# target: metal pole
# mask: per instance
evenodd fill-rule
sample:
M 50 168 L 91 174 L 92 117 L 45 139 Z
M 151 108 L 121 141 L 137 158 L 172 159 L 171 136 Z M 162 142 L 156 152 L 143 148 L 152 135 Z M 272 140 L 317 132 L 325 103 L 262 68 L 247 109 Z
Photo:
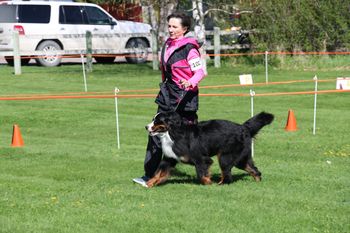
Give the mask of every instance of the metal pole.
M 313 79 L 315 82 L 315 87 L 314 102 L 314 116 L 313 121 L 314 119 L 313 124 L 313 135 L 315 135 L 316 131 L 316 120 L 317 100 L 318 83 L 317 81 L 318 81 L 316 74 Z
M 265 71 L 266 85 L 268 82 L 268 51 L 265 51 Z
M 255 116 L 254 115 L 254 98 L 255 92 L 252 90 L 250 90 L 251 102 L 251 117 Z M 254 156 L 254 138 L 252 138 L 251 147 L 251 155 L 253 159 Z
M 116 118 L 116 122 L 117 138 L 117 145 L 119 150 L 120 148 L 120 141 L 119 126 L 119 121 L 118 106 L 117 94 L 118 94 L 120 90 L 116 87 L 115 88 L 115 102 Z
M 82 67 L 83 71 L 83 76 L 84 82 L 85 92 L 87 92 L 87 86 L 86 75 L 84 61 L 84 56 L 81 54 Z

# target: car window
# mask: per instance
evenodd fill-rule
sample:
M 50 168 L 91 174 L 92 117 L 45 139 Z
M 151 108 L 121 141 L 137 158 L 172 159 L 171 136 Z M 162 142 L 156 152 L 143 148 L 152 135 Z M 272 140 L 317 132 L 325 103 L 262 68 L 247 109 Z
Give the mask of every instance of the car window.
M 17 22 L 16 15 L 16 6 L 12 5 L 0 5 L 0 23 L 15 23 Z
M 98 25 L 104 24 L 102 25 L 110 24 L 111 20 L 110 17 L 101 10 L 99 8 L 90 6 L 85 6 L 85 10 L 87 15 L 89 24 L 100 24 Z
M 85 24 L 88 22 L 85 11 L 84 11 L 83 7 L 77 6 L 60 6 L 59 19 L 59 23 L 64 24 Z
M 18 8 L 18 22 L 21 23 L 49 23 L 50 20 L 51 8 L 49 5 L 19 5 Z

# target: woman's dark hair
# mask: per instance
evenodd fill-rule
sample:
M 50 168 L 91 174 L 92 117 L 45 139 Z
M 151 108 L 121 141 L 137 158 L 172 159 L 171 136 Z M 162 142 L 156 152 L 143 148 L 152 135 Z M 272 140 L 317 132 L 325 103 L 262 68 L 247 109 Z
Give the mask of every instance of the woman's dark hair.
M 176 18 L 181 19 L 181 23 L 182 27 L 186 27 L 187 29 L 186 33 L 185 34 L 190 31 L 191 26 L 192 22 L 191 17 L 186 14 L 183 12 L 175 12 L 171 14 L 167 17 L 167 19 L 168 23 L 171 18 Z

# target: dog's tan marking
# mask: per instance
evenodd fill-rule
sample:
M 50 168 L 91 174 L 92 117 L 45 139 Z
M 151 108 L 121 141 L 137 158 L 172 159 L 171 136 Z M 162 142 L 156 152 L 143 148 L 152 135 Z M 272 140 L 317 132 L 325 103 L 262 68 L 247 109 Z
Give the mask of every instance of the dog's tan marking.
M 204 185 L 208 185 L 212 184 L 211 178 L 208 176 L 203 176 L 201 179 L 201 183 Z
M 167 127 L 164 125 L 155 125 L 152 127 L 152 131 L 159 132 L 163 132 L 167 130 Z
M 251 165 L 247 164 L 244 170 L 248 172 L 249 174 L 250 175 L 254 178 L 256 182 L 260 182 L 261 180 L 261 176 L 257 175 L 254 169 L 249 166 Z
M 159 184 L 163 183 L 167 180 L 170 175 L 170 170 L 168 169 L 164 171 L 158 170 L 153 178 L 150 179 L 147 183 L 147 185 L 149 188 Z
M 190 161 L 190 157 L 187 155 L 182 155 L 184 156 L 180 156 L 180 158 L 181 162 L 185 163 L 189 163 Z
M 224 181 L 224 175 L 222 169 L 221 172 L 220 181 L 217 183 L 220 185 L 222 185 Z M 221 153 L 218 153 L 217 156 L 218 161 L 220 161 Z
M 224 176 L 222 172 L 221 171 L 220 181 L 217 183 L 220 185 L 222 185 L 224 181 Z

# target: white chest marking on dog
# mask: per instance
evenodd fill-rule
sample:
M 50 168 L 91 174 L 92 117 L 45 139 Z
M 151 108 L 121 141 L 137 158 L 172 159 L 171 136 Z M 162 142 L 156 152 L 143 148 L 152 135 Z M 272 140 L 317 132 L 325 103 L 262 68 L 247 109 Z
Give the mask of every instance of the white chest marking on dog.
M 162 150 L 164 154 L 166 157 L 176 159 L 178 162 L 179 160 L 179 159 L 177 155 L 173 152 L 172 147 L 174 143 L 171 139 L 169 134 L 170 133 L 166 132 L 162 134 L 161 133 L 160 137 L 162 148 Z

